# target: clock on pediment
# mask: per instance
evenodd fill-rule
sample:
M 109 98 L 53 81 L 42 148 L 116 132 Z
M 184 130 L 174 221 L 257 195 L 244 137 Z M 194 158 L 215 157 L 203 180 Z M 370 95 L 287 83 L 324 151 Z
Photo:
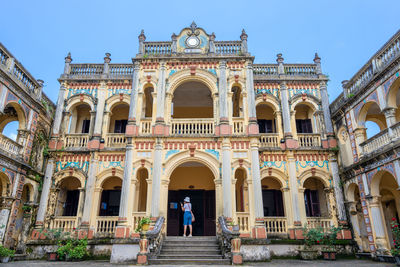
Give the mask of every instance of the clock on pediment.
M 186 40 L 186 44 L 188 48 L 195 48 L 199 46 L 200 45 L 200 41 L 198 37 L 191 35 L 193 36 L 189 36 Z

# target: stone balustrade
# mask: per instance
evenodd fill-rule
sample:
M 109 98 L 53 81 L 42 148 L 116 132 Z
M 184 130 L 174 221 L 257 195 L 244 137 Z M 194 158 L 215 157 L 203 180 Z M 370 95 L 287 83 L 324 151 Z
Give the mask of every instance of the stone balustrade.
M 80 76 L 78 77 L 87 76 L 100 75 L 103 73 L 104 65 L 102 64 L 71 64 L 70 67 L 70 73 L 68 73 L 72 76 Z
M 115 233 L 115 231 L 117 224 L 118 220 L 118 216 L 98 216 L 96 219 L 96 227 L 95 232 L 98 233 L 102 233 L 109 234 L 111 235 Z
M 400 52 L 400 32 L 398 32 L 379 52 L 375 57 L 375 61 L 376 67 L 377 69 L 381 69 L 385 67 L 396 58 L 399 56 Z
M 145 118 L 147 119 L 143 119 L 140 121 L 140 125 L 139 130 L 140 134 L 145 135 L 151 135 L 152 133 L 152 119 L 150 118 Z
M 330 227 L 334 224 L 333 223 L 331 218 L 317 217 L 307 217 L 307 227 L 312 229 L 321 227 L 325 233 L 326 232 L 329 231 Z
M 293 75 L 306 76 L 310 76 L 317 75 L 317 71 L 316 64 L 284 64 L 284 73 L 287 75 Z
M 253 74 L 256 75 L 277 75 L 278 73 L 278 65 L 276 64 L 254 64 L 253 67 Z
M 77 226 L 77 217 L 75 216 L 56 216 L 50 223 L 50 229 L 58 229 L 63 231 L 64 232 L 72 232 Z
M 279 140 L 279 135 L 276 133 L 270 133 L 268 134 L 262 133 L 259 140 L 260 142 L 260 148 L 277 148 L 279 147 L 279 143 L 278 138 Z
M 0 47 L 0 64 L 5 65 L 6 65 L 7 60 L 9 57 L 7 53 L 2 49 L 1 50 L 1 45 Z
M 109 64 L 109 74 L 113 76 L 131 76 L 133 73 L 133 64 Z
M 242 51 L 241 52 L 242 42 L 240 41 L 216 41 L 215 44 L 215 49 L 217 54 L 229 54 L 240 55 Z
M 144 42 L 144 50 L 145 54 L 150 55 L 167 55 L 171 54 L 172 48 L 171 50 L 172 42 Z
M 310 133 L 306 134 L 297 134 L 299 143 L 299 146 L 302 148 L 312 148 L 321 147 L 321 138 L 320 134 L 315 134 Z
M 108 133 L 106 137 L 105 144 L 106 147 L 123 148 L 126 146 L 126 138 L 124 133 Z
M 89 139 L 89 134 L 81 134 L 77 133 L 79 134 L 66 134 L 65 137 L 65 147 L 68 148 L 82 148 L 87 147 Z
M 171 135 L 180 136 L 197 136 L 210 135 L 214 135 L 215 131 L 214 123 L 214 119 L 172 119 L 170 127 L 170 133 Z
M 237 222 L 237 223 L 239 226 L 239 231 L 242 233 L 246 233 L 250 232 L 250 227 L 249 223 L 250 219 L 250 215 L 249 212 L 236 212 Z
M 388 129 L 385 129 L 367 140 L 360 144 L 361 149 L 364 156 L 369 154 L 380 149 L 386 145 L 390 144 L 391 140 Z M 393 138 L 397 139 L 398 138 L 400 137 L 400 122 L 390 127 L 393 132 Z
M 267 234 L 286 234 L 287 232 L 287 218 L 285 217 L 264 217 L 264 220 L 266 227 Z
M 4 152 L 9 153 L 14 156 L 21 156 L 23 149 L 22 145 L 19 144 L 13 140 L 7 137 L 0 133 L 0 150 L 1 148 Z
M 233 134 L 236 135 L 243 135 L 247 132 L 246 131 L 244 123 L 244 120 L 241 118 L 234 118 L 233 121 Z

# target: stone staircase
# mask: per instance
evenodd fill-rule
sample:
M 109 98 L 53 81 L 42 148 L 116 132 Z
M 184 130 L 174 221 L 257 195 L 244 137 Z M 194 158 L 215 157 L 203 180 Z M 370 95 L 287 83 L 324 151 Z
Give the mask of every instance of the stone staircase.
M 223 259 L 217 240 L 215 236 L 209 237 L 166 237 L 163 242 L 161 251 L 156 259 L 149 259 L 149 264 L 166 265 L 230 265 L 230 259 Z

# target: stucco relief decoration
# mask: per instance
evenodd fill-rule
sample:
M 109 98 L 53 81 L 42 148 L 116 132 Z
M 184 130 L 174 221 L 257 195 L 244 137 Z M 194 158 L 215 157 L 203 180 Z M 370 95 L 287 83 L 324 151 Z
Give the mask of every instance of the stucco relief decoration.
M 305 168 L 309 167 L 313 168 L 317 167 L 322 168 L 326 168 L 329 172 L 329 161 L 327 160 L 323 160 L 325 161 L 304 161 L 304 163 L 303 165 L 302 161 L 296 161 L 296 170 L 299 171 L 299 167 L 304 169 Z
M 109 86 L 107 91 L 108 93 L 108 97 L 110 97 L 114 95 L 121 95 L 125 94 L 130 95 L 131 93 L 131 88 L 132 88 L 131 84 L 113 84 Z
M 168 157 L 181 151 L 179 150 L 174 149 L 172 150 L 167 151 L 165 155 L 165 159 L 168 159 Z
M 265 95 L 267 94 L 275 96 L 277 98 L 279 98 L 279 86 L 278 84 L 264 83 L 255 83 L 254 87 L 257 95 L 262 94 L 260 95 Z
M 219 152 L 213 149 L 206 149 L 205 152 L 212 154 L 214 156 L 219 160 Z
M 263 161 L 260 166 L 260 169 L 263 169 L 265 167 L 270 168 L 274 167 L 279 168 L 279 169 L 283 167 L 286 172 L 286 166 L 287 162 L 285 161 Z
M 95 98 L 97 98 L 98 88 L 97 89 L 97 84 L 71 84 L 69 88 L 68 89 L 68 93 L 67 98 L 69 98 L 75 95 L 89 95 Z
M 89 165 L 89 161 L 85 161 L 79 162 L 81 161 L 69 162 L 63 162 L 60 161 L 56 162 L 56 168 L 55 172 L 58 172 L 64 170 L 68 168 L 75 168 L 81 170 L 85 172 L 88 172 Z
M 400 72 L 395 73 L 388 81 L 386 81 L 383 85 L 383 87 L 384 91 L 386 97 L 388 93 L 391 86 L 396 79 L 400 76 Z
M 202 29 L 198 28 L 195 22 L 194 22 L 189 26 L 191 27 L 187 28 L 181 32 L 177 39 L 177 52 L 180 53 L 203 53 L 207 52 L 208 48 L 208 40 L 209 38 L 207 34 Z
M 306 97 L 307 95 L 311 95 L 315 97 L 319 98 L 318 88 L 318 84 L 288 84 L 288 90 L 289 98 L 291 98 L 294 96 L 299 95 L 303 95 Z
M 121 161 L 99 161 L 99 166 L 103 168 L 103 169 L 114 168 L 118 168 L 116 167 L 123 168 L 122 163 Z

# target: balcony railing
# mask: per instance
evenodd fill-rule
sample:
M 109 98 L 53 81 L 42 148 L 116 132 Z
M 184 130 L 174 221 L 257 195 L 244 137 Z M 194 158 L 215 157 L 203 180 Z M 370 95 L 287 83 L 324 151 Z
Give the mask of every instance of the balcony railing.
M 133 230 L 134 232 L 136 228 L 137 230 L 138 225 L 140 221 L 143 217 L 146 217 L 146 212 L 133 212 L 132 214 Z
M 172 49 L 171 51 L 172 42 L 144 42 L 144 50 L 145 54 L 152 55 L 162 55 L 171 54 Z
M 286 234 L 287 232 L 287 221 L 286 217 L 264 217 L 265 224 L 266 226 L 267 234 Z
M 278 141 L 279 135 L 276 133 L 271 133 L 265 134 L 267 133 L 261 133 L 260 140 L 259 138 L 260 144 L 260 148 L 277 148 L 279 147 L 279 143 Z
M 250 227 L 249 223 L 250 219 L 250 216 L 248 212 L 238 212 L 236 213 L 237 217 L 237 222 L 239 226 L 239 231 L 242 232 L 250 232 Z
M 321 227 L 325 233 L 326 232 L 327 232 L 333 224 L 331 218 L 317 217 L 307 217 L 307 227 L 310 228 L 316 228 Z
M 145 135 L 150 135 L 152 132 L 152 119 L 150 118 L 142 119 L 140 123 L 140 127 L 139 132 L 140 130 L 140 134 Z
M 308 133 L 310 134 L 297 134 L 300 147 L 303 148 L 312 148 L 321 147 L 321 139 L 320 134 L 314 134 Z
M 254 64 L 253 67 L 253 71 L 254 75 L 277 75 L 278 73 L 278 65 L 276 64 Z
M 95 232 L 97 233 L 114 234 L 117 224 L 118 220 L 118 216 L 98 216 L 96 220 L 96 230 Z
M 0 134 L 0 149 L 1 149 L 7 153 L 9 153 L 12 155 L 16 156 L 20 156 L 22 152 L 23 148 L 22 145 L 19 144 L 13 140 L 7 137 L 2 134 Z
M 104 65 L 102 64 L 71 64 L 70 67 L 70 75 L 81 76 L 87 76 L 98 75 L 102 74 L 104 69 Z
M 215 131 L 214 124 L 214 119 L 172 119 L 170 130 L 170 134 L 172 135 L 185 136 L 195 136 L 210 135 L 214 135 Z
M 360 144 L 360 146 L 362 149 L 364 155 L 378 150 L 391 142 L 391 136 L 390 138 L 388 129 L 385 129 L 367 140 Z M 400 122 L 390 127 L 393 132 L 393 137 L 395 138 L 399 138 L 400 136 Z
M 234 118 L 233 121 L 233 134 L 236 135 L 242 135 L 246 133 L 245 125 L 244 124 L 244 120 L 240 118 Z
M 126 138 L 124 133 L 108 133 L 106 137 L 106 141 L 105 143 L 106 147 L 111 147 L 118 148 L 125 147 L 126 145 Z
M 133 64 L 109 64 L 109 71 L 110 75 L 115 76 L 122 76 L 124 75 L 129 76 L 133 74 Z
M 82 148 L 87 147 L 89 139 L 89 134 L 67 134 L 65 137 L 65 147 L 68 148 Z
M 75 216 L 60 216 L 56 217 L 51 221 L 50 226 L 51 229 L 58 229 L 63 231 L 64 232 L 72 232 L 77 226 L 77 217 Z
M 234 54 L 239 55 L 241 52 L 241 41 L 216 41 L 215 44 L 216 53 L 219 54 Z

